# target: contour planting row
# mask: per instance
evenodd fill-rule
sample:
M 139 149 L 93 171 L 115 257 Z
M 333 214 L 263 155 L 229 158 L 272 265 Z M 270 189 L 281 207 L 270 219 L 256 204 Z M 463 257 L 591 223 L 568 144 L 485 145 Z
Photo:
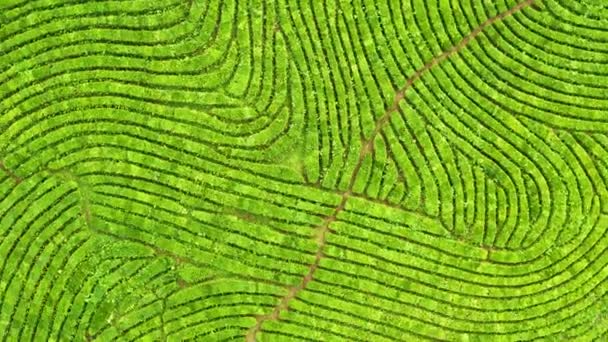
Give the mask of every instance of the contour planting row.
M 38 110 L 45 109 L 45 104 L 33 100 L 31 96 L 42 94 L 49 99 L 48 93 L 59 92 L 51 98 L 55 101 L 61 98 L 60 94 L 73 93 L 73 87 L 84 82 L 89 85 L 90 91 L 81 87 L 77 90 L 82 96 L 98 94 L 115 96 L 166 104 L 192 110 L 203 111 L 227 130 L 229 126 L 233 126 L 235 112 L 243 117 L 244 122 L 253 120 L 254 126 L 275 125 L 268 128 L 266 135 L 280 133 L 291 125 L 289 112 L 285 106 L 285 90 L 276 98 L 272 92 L 265 91 L 259 94 L 255 102 L 259 109 L 251 106 L 249 100 L 244 101 L 223 93 L 206 91 L 210 95 L 206 105 L 191 102 L 198 97 L 199 91 L 205 88 L 184 85 L 182 79 L 180 85 L 166 75 L 158 76 L 159 82 L 150 82 L 149 71 L 131 70 L 136 68 L 121 70 L 120 65 L 124 58 L 99 57 L 81 57 L 78 64 L 59 62 L 54 69 L 41 69 L 42 74 L 30 75 L 23 78 L 24 82 L 30 79 L 28 88 L 15 87 L 16 90 L 6 95 L 15 95 L 3 102 L 7 109 L 22 105 L 38 103 Z M 275 85 L 281 85 L 284 81 L 277 82 L 274 71 L 271 78 L 263 72 L 258 77 L 273 82 L 268 85 L 263 84 L 262 89 L 272 90 Z M 26 110 L 16 116 L 7 113 L 5 125 L 12 126 L 20 118 L 31 113 Z M 109 93 L 103 91 L 104 87 L 109 87 L 116 91 Z M 282 149 L 289 145 L 282 139 Z M 284 76 L 287 71 L 284 66 L 282 70 Z M 59 82 L 65 78 L 70 82 Z M 261 109 L 264 113 L 255 112 Z M 244 131 L 240 135 L 247 136 Z M 115 76 L 121 74 L 124 78 Z M 193 82 L 198 83 L 195 78 Z
M 475 339 L 594 338 L 604 334 L 606 222 L 603 212 L 606 136 L 570 131 L 603 129 L 603 86 L 601 33 L 581 24 L 572 6 L 552 2 L 517 12 L 512 19 L 490 25 L 485 20 L 516 6 L 515 2 L 433 4 L 411 1 L 399 7 L 361 1 L 352 5 L 240 3 L 135 4 L 129 16 L 115 15 L 124 5 L 117 2 L 55 5 L 45 2 L 12 4 L 6 12 L 2 62 L 4 91 L 2 101 L 2 165 L 17 176 L 3 170 L 4 211 L 0 247 L 5 256 L 0 273 L 1 324 L 6 328 L 2 339 L 180 339 L 240 339 L 263 316 L 276 311 L 287 297 L 289 310 L 279 310 L 281 322 L 268 317 L 260 335 L 283 339 L 393 340 L 398 339 Z M 568 26 L 542 25 L 550 15 L 572 18 Z M 572 44 L 563 32 L 581 30 L 576 36 L 590 44 Z M 314 242 L 314 228 L 326 224 L 330 230 Z M 559 53 L 561 48 L 583 55 L 579 60 Z M 394 91 L 405 84 L 412 87 L 404 94 Z M 298 283 L 305 289 L 290 297 Z M 189 278 L 182 265 L 192 266 Z M 299 186 L 305 180 L 316 187 Z
M 4 255 L 1 274 L 4 291 L 0 292 L 3 304 L 4 339 L 55 338 L 71 337 L 81 339 L 86 336 L 103 339 L 119 336 L 127 340 L 133 337 L 166 335 L 178 339 L 188 336 L 204 336 L 215 333 L 215 325 L 235 325 L 241 332 L 254 322 L 252 315 L 274 305 L 276 300 L 275 294 L 280 288 L 250 281 L 219 280 L 201 296 L 200 288 L 191 290 L 190 294 L 182 293 L 178 287 L 185 288 L 193 287 L 200 281 L 195 278 L 179 282 L 177 276 L 169 277 L 175 262 L 184 262 L 179 257 L 165 258 L 172 248 L 186 259 L 190 249 L 198 247 L 189 243 L 185 251 L 177 247 L 181 233 L 174 231 L 168 244 L 152 245 L 153 239 L 144 240 L 146 247 L 135 241 L 143 235 L 130 238 L 129 234 L 139 228 L 154 228 L 153 222 L 171 214 L 169 210 L 163 208 L 168 201 L 167 185 L 163 185 L 159 195 L 146 194 L 145 198 L 154 201 L 156 215 L 143 225 L 138 225 L 138 210 L 145 202 L 140 191 L 125 188 L 127 184 L 153 190 L 155 186 L 144 186 L 135 182 L 124 182 L 118 196 L 135 196 L 129 202 L 131 213 L 123 225 L 134 225 L 128 233 L 118 236 L 118 223 L 106 231 L 101 224 L 108 210 L 104 205 L 112 195 L 111 204 L 115 207 L 111 217 L 120 217 L 115 208 L 125 203 L 111 192 L 121 186 L 119 177 L 90 176 L 79 178 L 72 174 L 56 172 L 46 177 L 36 175 L 25 180 L 16 188 L 11 184 L 4 184 L 13 191 L 2 200 L 2 227 L 12 227 L 2 233 L 0 249 Z M 204 232 L 210 233 L 215 220 L 230 221 L 229 215 L 210 217 L 202 212 L 194 211 L 190 214 L 193 220 L 208 227 Z M 237 246 L 243 241 L 236 231 L 221 231 L 236 234 L 233 238 L 222 236 L 229 245 Z M 222 267 L 243 275 L 247 272 L 237 267 L 229 267 L 224 263 Z M 108 178 L 116 184 L 84 185 L 88 181 L 108 182 Z M 261 244 L 263 227 L 257 227 L 255 239 Z M 194 295 L 202 298 L 190 299 L 186 310 L 182 309 L 184 299 Z M 297 245 L 278 238 L 278 242 L 290 244 L 290 249 L 298 249 Z M 250 223 L 245 227 L 240 225 L 244 232 L 252 228 Z M 174 213 L 168 219 L 179 222 Z M 239 222 L 232 218 L 234 227 L 239 227 Z M 290 251 L 283 249 L 282 258 Z M 86 193 L 93 188 L 100 192 Z M 229 294 L 231 287 L 235 289 L 234 295 Z M 156 231 L 157 236 L 163 236 L 162 231 Z M 311 240 L 305 235 L 304 244 Z M 181 200 L 188 199 L 182 193 Z M 260 262 L 254 266 L 264 267 Z M 265 252 L 257 248 L 256 253 Z M 252 273 L 259 277 L 262 273 Z
M 318 150 L 319 160 L 310 157 L 305 160 L 308 179 L 313 182 L 320 177 L 322 185 L 327 188 L 345 188 L 355 166 L 361 135 L 368 137 L 374 128 L 376 118 L 383 113 L 393 100 L 396 91 L 415 70 L 450 46 L 455 44 L 480 23 L 456 21 L 460 35 L 456 34 L 457 29 L 453 26 L 443 27 L 445 21 L 453 23 L 454 8 L 419 2 L 409 2 L 396 7 L 384 2 L 372 3 L 362 2 L 352 7 L 311 2 L 306 6 L 295 4 L 279 8 L 280 29 L 285 33 L 291 57 L 304 82 L 304 94 L 307 98 L 307 115 L 318 120 L 305 125 L 307 155 Z M 460 4 L 457 13 L 476 13 L 476 4 Z M 311 74 L 323 77 L 309 79 Z
M 589 160 L 585 153 L 580 151 L 576 152 L 570 151 L 569 147 L 564 145 L 559 136 L 554 135 L 551 131 L 524 120 L 524 123 L 528 124 L 533 133 L 539 138 L 535 141 L 539 141 L 546 136 L 552 137 L 551 138 L 549 146 L 551 150 L 543 154 L 549 156 L 555 155 L 555 152 L 559 153 L 559 158 L 566 161 L 564 162 L 552 157 L 553 162 L 558 168 L 560 170 L 570 171 L 574 176 L 567 177 L 564 179 L 578 179 L 583 183 L 579 184 L 576 183 L 564 184 L 568 190 L 579 188 L 582 193 L 583 208 L 587 208 L 588 210 L 592 195 L 595 191 L 599 191 L 603 195 L 605 194 L 602 190 L 598 178 L 590 178 L 590 176 L 584 173 L 588 171 L 584 168 L 580 167 L 581 163 L 580 158 Z M 473 91 L 466 91 L 467 97 L 471 94 L 483 94 L 484 88 L 479 87 Z M 574 192 L 569 200 L 570 206 L 582 196 Z M 487 111 L 496 115 L 502 114 L 501 112 L 491 111 L 492 101 L 495 105 L 497 103 L 492 99 Z M 448 88 L 445 94 L 454 94 L 453 88 Z M 512 120 L 507 113 L 504 120 L 507 122 Z M 433 98 L 429 103 L 437 103 L 437 97 Z M 458 77 L 451 77 L 450 81 L 458 80 Z M 508 111 L 508 106 L 500 105 Z M 464 61 L 472 61 L 469 59 L 463 58 Z M 538 142 L 534 144 L 542 145 L 542 143 Z M 584 164 L 589 164 L 589 162 L 585 160 Z M 550 180 L 558 177 L 549 177 Z M 445 96 L 444 98 L 450 98 L 450 96 Z M 464 78 L 462 79 L 470 79 L 470 77 Z M 553 182 L 558 186 L 560 184 Z M 448 78 L 444 78 L 442 79 L 447 80 Z M 459 86 L 462 90 L 462 85 Z M 564 160 L 563 157 L 568 157 Z M 541 191 L 544 188 L 540 187 Z M 485 120 L 484 123 L 489 121 Z M 559 178 L 563 178 L 561 175 Z M 554 192 L 558 192 L 556 189 Z
M 554 158 L 550 158 L 548 166 L 544 168 L 554 172 L 555 169 L 551 170 L 556 164 L 560 166 L 572 164 L 575 166 L 569 168 L 572 172 L 569 178 L 573 179 L 582 178 L 581 182 L 587 186 L 587 189 L 591 188 L 592 184 L 586 177 L 588 177 L 580 166 L 580 157 L 582 156 L 587 158 L 586 164 L 588 164 L 589 158 L 585 155 L 584 151 L 575 151 L 570 149 L 571 146 L 564 145 L 562 141 L 558 139 L 554 139 L 548 147 L 550 156 Z M 549 239 L 547 239 L 550 244 L 534 249 L 531 260 L 538 259 L 538 255 L 547 250 L 554 241 L 550 240 L 557 238 L 560 245 L 576 237 L 576 233 L 582 233 L 581 228 L 589 228 L 593 227 L 593 222 L 587 222 L 583 224 L 582 219 L 582 215 L 580 215 L 581 219 L 571 221 L 570 227 L 567 228 L 563 234 L 561 231 L 559 235 L 553 234 L 549 234 Z M 576 193 L 571 197 L 570 202 L 575 201 L 579 201 L 578 206 L 586 205 L 586 210 L 591 210 L 593 199 L 593 192 L 582 190 L 589 197 L 585 198 L 579 199 L 580 195 Z M 539 132 L 546 134 L 547 130 L 538 126 L 534 126 L 530 132 L 529 130 L 527 135 L 533 137 L 538 141 L 539 137 Z M 568 190 L 573 189 L 581 191 L 581 186 L 578 181 L 574 183 L 565 184 Z M 532 183 L 539 184 L 530 176 L 528 176 L 526 182 L 528 186 Z M 525 260 L 530 254 L 530 252 L 526 253 L 520 253 L 524 255 L 518 256 L 518 259 Z M 562 185 L 555 182 L 553 179 L 559 177 L 556 173 L 549 177 L 549 181 L 553 180 L 553 184 Z M 526 240 L 526 234 L 519 233 L 518 241 Z M 561 159 L 560 157 L 556 157 L 556 151 L 560 154 L 564 154 L 570 159 Z M 537 205 L 535 209 L 535 214 L 529 216 L 538 216 L 541 208 Z M 602 266 L 601 259 L 597 259 L 595 264 L 600 270 Z M 541 173 L 535 174 L 542 179 L 547 178 Z M 599 204 L 596 200 L 596 213 L 599 208 Z M 554 325 L 553 330 L 560 329 L 557 325 Z M 538 237 L 541 233 L 532 233 L 537 235 L 531 235 Z M 508 254 L 503 254 L 503 258 L 509 256 Z M 539 192 L 544 191 L 548 191 L 541 188 Z M 536 242 L 536 240 L 531 238 L 532 242 Z M 530 198 L 535 196 L 528 194 Z M 586 313 L 584 314 L 588 316 L 590 314 Z M 518 180 L 521 184 L 522 180 Z M 529 209 L 529 213 L 533 212 Z M 491 170 L 495 173 L 497 171 Z M 538 166 L 538 161 L 536 161 L 536 162 Z M 545 180 L 544 184 L 547 184 Z M 523 207 L 526 207 L 525 203 Z M 524 209 L 528 211 L 528 208 Z M 555 226 L 559 226 L 559 223 Z M 603 230 L 599 230 L 601 233 Z M 488 154 L 492 155 L 493 153 Z M 521 128 L 521 126 L 517 128 Z
M 70 298 L 86 275 L 78 266 L 83 266 L 85 255 L 90 248 L 95 248 L 90 235 L 82 226 L 78 201 L 74 187 L 51 178 L 35 177 L 21 184 L 2 200 L 2 227 L 12 228 L 2 232 L 1 248 L 4 254 L 1 273 L 2 277 L 2 340 L 38 338 L 42 339 L 57 338 L 62 335 L 69 310 L 73 308 Z M 71 335 L 67 331 L 65 336 Z
M 91 168 L 84 165 L 83 164 L 82 169 L 86 170 Z M 157 160 L 155 163 L 148 163 L 150 164 L 157 165 L 161 165 L 163 164 L 159 164 Z M 123 194 L 124 192 L 123 188 L 122 190 L 121 188 L 120 194 Z M 121 168 L 115 167 L 112 169 L 119 169 Z M 156 203 L 159 201 L 154 201 L 152 202 Z M 94 166 L 92 169 L 96 169 Z M 116 177 L 111 177 L 112 179 Z M 118 222 L 114 222 L 117 224 L 118 224 Z M 70 167 L 73 167 L 71 164 Z M 105 164 L 107 165 L 107 161 Z M 140 165 L 144 165 L 146 164 L 142 164 Z M 143 226 L 145 225 L 141 225 L 139 226 Z M 168 163 L 167 167 L 169 165 Z M 143 185 L 142 188 L 144 188 Z M 115 164 L 117 167 L 116 163 Z M 137 227 L 132 227 L 135 228 Z M 86 153 L 85 155 L 87 155 Z M 133 156 L 131 157 L 133 158 Z M 73 156 L 72 158 L 74 158 Z M 133 160 L 135 159 L 131 159 Z M 144 161 L 143 159 L 142 161 Z M 174 219 L 173 221 L 175 221 Z
M 558 5 L 548 1 L 543 11 L 537 12 L 533 11 L 523 12 L 513 20 L 497 27 L 491 35 L 496 43 L 480 45 L 482 52 L 476 53 L 476 59 L 480 60 L 487 69 L 492 70 L 503 86 L 504 98 L 509 98 L 513 104 L 509 104 L 509 108 L 518 108 L 522 105 L 521 114 L 566 129 L 605 130 L 602 113 L 607 105 L 605 94 L 606 82 L 604 68 L 605 61 L 602 42 L 606 39 L 606 31 L 596 29 L 593 37 L 586 36 L 590 28 L 580 27 L 571 23 L 563 23 L 564 18 L 555 13 Z M 501 68 L 511 72 L 500 72 Z M 554 23 L 549 27 L 546 22 Z M 490 76 L 488 82 L 494 81 Z M 504 101 L 502 95 L 499 100 Z
M 403 228 L 398 229 L 377 223 L 373 226 L 360 225 L 361 218 L 352 220 L 344 218 L 331 226 L 336 233 L 330 235 L 324 258 L 312 282 L 284 315 L 284 320 L 279 323 L 269 322 L 266 331 L 297 332 L 300 336 L 312 339 L 330 335 L 355 340 L 368 329 L 372 329 L 375 338 L 398 339 L 405 330 L 411 334 L 419 334 L 429 338 L 462 339 L 464 334 L 474 338 L 503 338 L 515 340 L 561 336 L 567 331 L 575 336 L 595 326 L 604 301 L 606 289 L 603 285 L 606 275 L 601 259 L 605 257 L 606 237 L 594 230 L 587 243 L 582 244 L 587 251 L 583 255 L 567 256 L 571 265 L 552 256 L 553 265 L 536 276 L 502 277 L 477 275 L 474 267 L 484 265 L 481 254 L 475 257 L 464 244 L 460 252 L 450 255 L 436 248 L 451 241 L 434 241 L 428 237 L 418 239 L 427 243 L 426 247 L 412 239 L 417 235 Z M 532 285 L 507 285 L 514 280 L 535 279 Z M 353 322 L 351 316 L 362 320 L 355 328 L 348 324 Z M 326 327 L 321 331 L 304 329 L 309 326 Z M 460 265 L 471 265 L 471 271 L 459 270 Z M 587 338 L 604 331 L 596 329 Z M 606 224 L 605 217 L 601 217 L 601 227 Z M 380 322 L 385 323 L 381 328 L 375 326 Z M 487 269 L 497 265 L 485 264 Z
M 514 206 L 521 202 L 518 215 L 509 215 L 509 226 L 504 231 L 508 232 L 518 227 L 527 227 L 530 217 L 540 223 L 548 221 L 552 202 L 569 212 L 587 212 L 594 194 L 583 187 L 592 188 L 587 176 L 581 170 L 579 162 L 555 135 L 552 140 L 542 140 L 552 133 L 543 127 L 532 126 L 533 130 L 511 120 L 509 114 L 498 111 L 493 113 L 485 111 L 478 103 L 484 104 L 481 93 L 466 93 L 478 95 L 454 97 L 453 79 L 445 87 L 440 84 L 433 84 L 433 89 L 446 89 L 443 104 L 447 109 L 440 111 L 430 108 L 424 103 L 436 103 L 437 94 L 424 89 L 424 96 L 420 101 L 412 94 L 412 102 L 422 117 L 445 136 L 449 137 L 448 141 L 458 147 L 471 159 L 483 169 L 485 174 L 495 179 L 506 189 L 512 190 L 507 193 L 510 205 Z M 521 231 L 510 247 L 524 239 L 525 235 Z M 529 215 L 528 206 L 536 207 L 536 215 Z M 530 193 L 530 184 L 538 189 L 535 194 Z M 531 150 L 530 146 L 538 146 L 541 153 Z M 550 195 L 567 192 L 568 197 Z M 525 164 L 529 165 L 524 174 L 520 168 Z M 562 179 L 564 173 L 569 171 L 572 176 Z M 451 115 L 454 111 L 460 112 L 458 119 Z M 408 120 L 417 113 L 407 112 Z M 502 241 L 510 241 L 507 234 Z M 580 179 L 581 185 L 577 184 L 576 179 Z M 479 111 L 471 111 L 472 107 Z M 471 132 L 466 135 L 461 132 Z M 570 157 L 564 161 L 564 156 Z M 569 202 L 567 208 L 565 200 Z M 524 175 L 530 180 L 525 180 Z

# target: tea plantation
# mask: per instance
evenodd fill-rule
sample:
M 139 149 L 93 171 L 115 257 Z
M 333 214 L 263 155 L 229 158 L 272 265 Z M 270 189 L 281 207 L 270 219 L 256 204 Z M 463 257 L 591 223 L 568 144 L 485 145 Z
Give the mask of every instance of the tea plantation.
M 608 2 L 601 0 L 72 0 L 0 0 L 0 342 L 59 341 L 608 341 Z

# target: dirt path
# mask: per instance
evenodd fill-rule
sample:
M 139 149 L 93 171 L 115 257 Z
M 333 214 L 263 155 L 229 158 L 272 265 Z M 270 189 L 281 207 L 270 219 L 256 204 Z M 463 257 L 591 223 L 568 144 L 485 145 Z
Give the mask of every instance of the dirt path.
M 17 184 L 21 183 L 22 179 L 22 178 L 18 176 L 11 170 L 6 167 L 2 161 L 0 161 L 0 170 L 4 172 Z
M 389 121 L 392 114 L 398 111 L 399 103 L 404 100 L 406 91 L 430 69 L 444 60 L 456 54 L 464 48 L 473 40 L 487 27 L 533 4 L 536 0 L 527 0 L 485 21 L 466 36 L 457 44 L 432 59 L 408 78 L 405 85 L 396 92 L 393 103 L 375 123 L 375 127 L 369 139 L 365 140 L 352 174 L 346 191 L 342 193 L 342 200 L 330 216 L 326 217 L 323 223 L 317 228 L 318 248 L 315 254 L 315 260 L 310 266 L 308 271 L 299 284 L 290 288 L 287 294 L 281 300 L 271 313 L 256 317 L 256 324 L 246 333 L 246 342 L 255 342 L 257 334 L 261 331 L 264 322 L 270 320 L 278 320 L 282 311 L 288 310 L 290 301 L 296 297 L 300 291 L 304 290 L 313 279 L 323 257 L 323 253 L 327 240 L 327 236 L 330 232 L 330 224 L 336 220 L 338 215 L 344 210 L 347 200 L 351 196 L 353 187 L 366 155 L 371 152 L 375 138 Z

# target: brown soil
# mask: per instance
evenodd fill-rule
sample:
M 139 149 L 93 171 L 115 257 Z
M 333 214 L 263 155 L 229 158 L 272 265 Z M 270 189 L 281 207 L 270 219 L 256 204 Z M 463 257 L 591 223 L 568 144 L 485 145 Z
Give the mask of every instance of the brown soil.
M 0 170 L 4 172 L 17 184 L 21 183 L 22 182 L 22 178 L 15 174 L 13 171 L 6 167 L 2 161 L 0 161 Z
M 341 201 L 330 216 L 326 217 L 323 223 L 317 229 L 317 238 L 318 248 L 315 254 L 315 259 L 300 283 L 289 288 L 287 293 L 271 313 L 256 317 L 256 324 L 246 333 L 246 342 L 255 342 L 257 333 L 261 332 L 263 323 L 268 320 L 278 320 L 282 311 L 288 310 L 290 301 L 296 297 L 300 291 L 304 290 L 313 279 L 316 271 L 319 267 L 327 241 L 327 236 L 331 230 L 329 226 L 344 209 L 348 199 L 352 194 L 353 187 L 365 157 L 372 151 L 375 138 L 389 121 L 392 114 L 398 110 L 400 102 L 404 100 L 406 91 L 425 73 L 433 67 L 463 49 L 487 27 L 533 4 L 535 0 L 527 0 L 496 16 L 488 19 L 463 38 L 460 42 L 432 59 L 408 78 L 405 85 L 396 92 L 393 103 L 375 123 L 375 127 L 369 139 L 363 141 L 363 145 L 351 176 L 347 190 L 343 192 Z

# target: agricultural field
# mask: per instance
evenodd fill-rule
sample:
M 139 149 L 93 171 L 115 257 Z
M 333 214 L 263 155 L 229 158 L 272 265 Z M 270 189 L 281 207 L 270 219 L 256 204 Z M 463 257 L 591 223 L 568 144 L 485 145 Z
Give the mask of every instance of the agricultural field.
M 51 341 L 608 341 L 608 3 L 604 0 L 153 0 L 0 0 L 0 342 Z

